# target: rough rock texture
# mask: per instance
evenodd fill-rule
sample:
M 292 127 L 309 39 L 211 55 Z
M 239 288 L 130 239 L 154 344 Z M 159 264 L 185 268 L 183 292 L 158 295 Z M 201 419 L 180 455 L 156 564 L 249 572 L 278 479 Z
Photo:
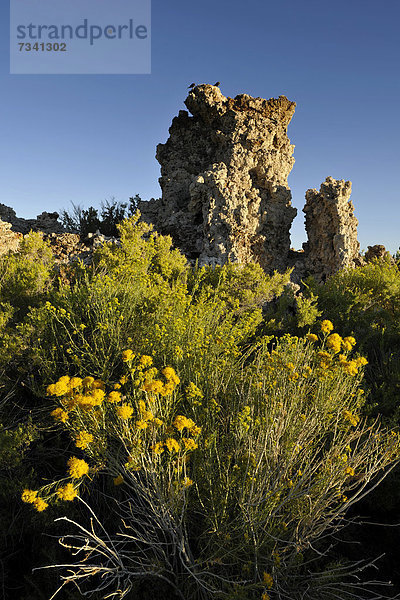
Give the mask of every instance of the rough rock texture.
M 287 136 L 287 127 L 294 113 L 295 103 L 282 96 L 277 99 L 266 100 L 243 94 L 232 99 L 224 97 L 217 86 L 199 85 L 190 92 L 185 102 L 192 116 L 183 110 L 173 120 L 168 141 L 157 147 L 157 158 L 160 163 L 162 199 L 138 203 L 143 219 L 153 223 L 158 232 L 172 235 L 174 243 L 190 258 L 198 258 L 200 264 L 222 263 L 228 260 L 243 262 L 256 260 L 267 270 L 285 268 L 290 247 L 289 229 L 297 211 L 291 204 L 291 193 L 287 183 L 287 178 L 294 163 L 293 148 Z
M 59 215 L 56 211 L 52 213 L 44 212 L 38 215 L 36 219 L 26 219 L 17 217 L 15 211 L 11 208 L 3 204 L 0 204 L 0 219 L 11 224 L 12 231 L 19 232 L 25 234 L 32 230 L 35 231 L 42 231 L 46 233 L 62 233 L 66 230 L 58 220 Z
M 305 253 L 305 269 L 322 281 L 340 269 L 353 267 L 359 264 L 359 250 L 360 246 L 357 240 L 357 228 L 358 222 L 354 215 L 354 207 L 350 200 L 351 190 L 351 181 L 336 180 L 328 176 L 323 184 L 322 182 L 319 193 L 316 189 L 309 189 L 306 193 L 306 204 L 303 210 L 306 216 L 305 222 L 308 240 L 303 246 Z
M 385 248 L 385 246 L 381 245 L 375 245 L 371 246 L 368 246 L 368 249 L 364 256 L 364 258 L 367 263 L 372 261 L 375 259 L 380 259 L 385 258 L 393 264 L 396 262 L 391 255 Z
M 57 233 L 43 234 L 44 239 L 50 246 L 57 263 L 66 265 L 78 260 L 87 265 L 91 264 L 92 260 L 93 250 L 105 244 L 111 244 L 120 245 L 121 243 L 119 239 L 96 232 L 97 233 L 89 233 L 87 237 L 83 239 L 77 234 L 71 233 L 55 234 Z
M 7 222 L 0 220 L 0 256 L 6 254 L 10 251 L 14 252 L 17 251 L 21 240 L 24 236 L 20 233 L 14 232 L 11 229 L 11 224 Z
M 59 234 L 51 233 L 43 236 L 45 240 L 49 245 L 57 262 L 67 264 L 75 260 L 82 260 L 83 263 L 88 264 L 91 262 L 91 250 L 86 243 L 82 242 L 78 234 L 68 233 Z

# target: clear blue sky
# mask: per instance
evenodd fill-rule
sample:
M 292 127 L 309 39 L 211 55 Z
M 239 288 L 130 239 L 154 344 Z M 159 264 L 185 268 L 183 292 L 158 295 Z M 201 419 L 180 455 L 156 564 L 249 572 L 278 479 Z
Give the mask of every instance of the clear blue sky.
M 280 2 L 266 0 L 226 1 L 152 0 L 152 75 L 9 75 L 9 16 L 7 2 L 3 0 L 0 9 L 0 202 L 13 207 L 19 216 L 32 217 L 44 210 L 51 211 L 69 207 L 70 202 L 98 206 L 100 201 L 112 197 L 124 201 L 138 192 L 143 199 L 161 196 L 158 183 L 159 166 L 154 156 L 157 143 L 166 141 L 172 119 L 183 106 L 188 84 L 221 81 L 221 92 L 227 96 L 245 93 L 266 98 L 284 95 L 298 103 L 288 136 L 295 145 L 295 164 L 289 181 L 298 215 L 292 228 L 292 243 L 297 249 L 305 239 L 302 208 L 306 189 L 318 187 L 326 176 L 351 180 L 361 248 L 380 242 L 393 252 L 400 246 L 399 158 L 400 136 L 399 101 L 400 97 L 399 48 L 400 1 L 396 0 L 287 0 Z

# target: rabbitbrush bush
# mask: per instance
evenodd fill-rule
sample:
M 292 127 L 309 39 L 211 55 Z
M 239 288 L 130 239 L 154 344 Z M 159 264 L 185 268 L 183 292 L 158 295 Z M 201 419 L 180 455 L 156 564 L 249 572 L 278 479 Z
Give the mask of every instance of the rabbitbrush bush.
M 129 347 L 122 352 L 120 378 L 110 381 L 65 375 L 47 387 L 47 394 L 54 399 L 51 416 L 69 435 L 75 447 L 65 464 L 65 476 L 36 490 L 24 489 L 22 499 L 41 513 L 52 503 L 67 502 L 86 495 L 90 480 L 100 473 L 113 481 L 115 493 L 109 493 L 109 508 L 118 520 L 117 531 L 106 532 L 94 512 L 90 530 L 76 523 L 77 532 L 63 538 L 62 543 L 76 550 L 81 560 L 65 567 L 64 580 L 82 584 L 94 582 L 93 589 L 117 593 L 121 598 L 133 589 L 138 593 L 146 580 L 166 584 L 181 598 L 225 597 L 230 598 L 306 598 L 336 597 L 346 571 L 338 568 L 328 568 L 324 574 L 311 575 L 305 566 L 311 559 L 314 548 L 324 549 L 322 539 L 339 528 L 349 507 L 366 493 L 367 484 L 380 478 L 399 458 L 399 442 L 397 434 L 363 422 L 358 415 L 364 398 L 359 383 L 365 359 L 353 357 L 354 338 L 344 338 L 331 331 L 330 321 L 322 322 L 323 334 L 301 339 L 287 335 L 279 341 L 261 339 L 235 361 L 234 369 L 222 369 L 217 363 L 215 375 L 205 380 L 193 371 L 191 380 L 181 380 L 174 366 L 164 364 L 156 354 L 137 354 Z M 351 582 L 341 590 L 341 598 L 354 597 Z
M 350 565 L 330 559 L 331 539 L 346 521 L 346 511 L 376 485 L 399 460 L 399 435 L 361 417 L 364 395 L 360 385 L 366 360 L 357 354 L 354 336 L 342 338 L 325 318 L 315 334 L 275 337 L 258 335 L 262 320 L 262 304 L 281 294 L 289 275 L 266 276 L 257 265 L 227 265 L 217 268 L 189 269 L 180 253 L 171 250 L 171 239 L 155 235 L 135 217 L 121 225 L 122 247 L 107 246 L 96 253 L 93 268 L 76 268 L 68 285 L 60 283 L 43 306 L 31 309 L 24 327 L 34 363 L 45 383 L 36 382 L 35 392 L 45 398 L 48 432 L 58 429 L 64 445 L 58 448 L 60 469 L 57 476 L 22 491 L 22 499 L 40 513 L 82 503 L 90 518 L 89 524 L 67 517 L 69 529 L 60 543 L 74 550 L 75 562 L 59 566 L 63 586 L 71 582 L 97 597 L 178 597 L 186 599 L 360 598 L 369 597 Z

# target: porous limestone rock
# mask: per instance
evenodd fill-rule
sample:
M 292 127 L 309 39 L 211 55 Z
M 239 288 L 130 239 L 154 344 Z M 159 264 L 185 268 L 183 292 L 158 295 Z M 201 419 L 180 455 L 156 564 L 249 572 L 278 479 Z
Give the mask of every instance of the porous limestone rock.
M 367 251 L 364 256 L 365 262 L 371 262 L 376 259 L 380 260 L 384 258 L 390 262 L 390 263 L 395 264 L 396 262 L 389 252 L 386 249 L 384 245 L 376 244 L 378 245 L 369 246 Z
M 305 270 L 322 281 L 342 268 L 350 268 L 359 264 L 359 251 L 360 245 L 357 239 L 357 228 L 358 222 L 354 214 L 354 207 L 350 199 L 351 191 L 351 181 L 336 180 L 328 176 L 323 184 L 322 182 L 319 193 L 316 189 L 309 189 L 306 193 L 306 203 L 303 211 L 306 215 L 305 222 L 308 240 L 303 246 L 305 253 Z
M 190 92 L 185 103 L 190 112 L 182 111 L 173 119 L 167 143 L 158 145 L 156 155 L 161 167 L 160 184 L 163 198 L 137 204 L 143 219 L 154 224 L 158 232 L 171 235 L 175 245 L 191 259 L 199 259 L 200 264 L 224 263 L 228 260 L 244 263 L 257 260 L 268 272 L 275 268 L 281 270 L 287 266 L 290 243 L 289 229 L 297 211 L 291 204 L 291 193 L 286 180 L 294 163 L 293 146 L 287 136 L 287 128 L 295 109 L 295 104 L 282 95 L 277 99 L 266 100 L 242 94 L 232 99 L 223 96 L 218 87 L 205 84 L 194 87 Z
M 25 234 L 32 230 L 33 231 L 42 231 L 45 233 L 64 233 L 66 230 L 58 220 L 59 214 L 56 212 L 51 213 L 43 212 L 34 219 L 26 219 L 18 217 L 13 209 L 3 204 L 0 204 L 0 219 L 11 224 L 12 231 L 14 231 Z
M 18 233 L 11 230 L 11 224 L 0 219 L 0 256 L 6 254 L 10 251 L 15 252 L 17 251 L 21 240 L 24 236 L 20 233 Z

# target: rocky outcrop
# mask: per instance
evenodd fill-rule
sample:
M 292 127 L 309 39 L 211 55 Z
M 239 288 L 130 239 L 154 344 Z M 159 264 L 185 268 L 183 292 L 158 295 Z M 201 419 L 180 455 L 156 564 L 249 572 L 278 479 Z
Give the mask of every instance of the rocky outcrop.
M 200 264 L 224 263 L 228 260 L 240 262 L 257 261 L 267 270 L 285 268 L 290 247 L 290 226 L 297 211 L 291 204 L 291 193 L 286 180 L 294 163 L 293 148 L 287 136 L 287 127 L 294 113 L 295 103 L 282 96 L 277 99 L 266 100 L 242 94 L 233 99 L 224 97 L 217 86 L 200 85 L 192 89 L 185 102 L 190 112 L 182 111 L 173 120 L 168 141 L 157 147 L 157 158 L 160 163 L 162 199 L 138 203 L 143 219 L 153 223 L 158 232 L 171 235 L 175 244 L 190 258 L 199 260 Z
M 13 232 L 11 229 L 11 224 L 0 220 L 0 256 L 6 254 L 10 251 L 15 253 L 18 249 L 20 242 L 23 237 L 22 233 Z
M 28 233 L 30 231 L 42 231 L 45 233 L 64 233 L 66 230 L 58 220 L 59 216 L 57 212 L 50 213 L 44 212 L 38 215 L 36 219 L 26 219 L 18 217 L 13 209 L 3 204 L 0 204 L 0 220 L 10 223 L 12 231 L 18 232 L 24 234 Z
M 354 206 L 350 200 L 351 190 L 351 181 L 336 180 L 328 176 L 323 184 L 322 182 L 319 193 L 316 189 L 309 189 L 306 193 L 306 204 L 303 210 L 306 216 L 305 223 L 308 240 L 303 246 L 305 253 L 305 266 L 307 271 L 322 281 L 340 269 L 353 267 L 359 264 L 359 251 L 360 245 L 357 239 L 357 228 L 358 222 L 354 215 Z
M 77 234 L 67 232 L 65 233 L 48 233 L 39 231 L 43 238 L 49 246 L 53 253 L 56 263 L 60 265 L 67 265 L 75 261 L 80 261 L 86 265 L 91 264 L 92 260 L 93 250 L 107 243 L 118 245 L 122 244 L 117 238 L 105 236 L 98 232 L 89 234 L 84 240 Z M 0 256 L 13 252 L 17 252 L 21 241 L 24 237 L 23 233 L 12 231 L 11 224 L 0 220 Z
M 396 262 L 389 252 L 385 248 L 385 246 L 381 245 L 374 245 L 372 246 L 368 246 L 368 249 L 364 256 L 364 260 L 368 263 L 373 261 L 377 259 L 378 260 L 382 260 L 383 258 L 390 262 L 390 263 L 395 264 Z
M 282 95 L 277 99 L 264 100 L 243 94 L 230 99 L 223 96 L 218 87 L 200 84 L 191 90 L 185 102 L 190 113 L 183 110 L 173 119 L 167 142 L 158 146 L 156 155 L 161 167 L 160 185 L 163 193 L 160 199 L 137 203 L 143 219 L 152 223 L 158 232 L 171 235 L 176 246 L 182 250 L 190 260 L 198 259 L 200 264 L 224 263 L 228 260 L 242 262 L 256 261 L 268 272 L 294 267 L 293 281 L 299 282 L 302 277 L 311 274 L 321 281 L 341 268 L 359 265 L 359 244 L 357 240 L 357 221 L 350 198 L 351 183 L 328 177 L 319 190 L 307 190 L 305 209 L 308 240 L 303 246 L 303 252 L 290 250 L 290 229 L 296 210 L 291 204 L 291 195 L 287 179 L 294 163 L 293 146 L 287 136 L 287 128 L 295 109 L 295 104 Z
M 287 135 L 287 129 L 296 106 L 284 96 L 267 100 L 242 94 L 233 98 L 225 97 L 218 87 L 205 84 L 192 88 L 185 101 L 188 111 L 183 110 L 173 119 L 167 143 L 158 145 L 156 155 L 161 167 L 160 183 L 162 198 L 137 202 L 143 220 L 152 223 L 159 233 L 171 235 L 175 246 L 181 250 L 193 264 L 196 259 L 201 264 L 221 264 L 229 260 L 241 263 L 256 261 L 269 273 L 293 268 L 292 281 L 297 284 L 309 273 L 321 282 L 340 269 L 362 265 L 357 238 L 357 221 L 350 198 L 351 182 L 328 177 L 318 191 L 312 188 L 306 192 L 305 219 L 308 240 L 301 251 L 290 250 L 290 228 L 297 211 L 291 204 L 291 194 L 287 180 L 294 163 L 293 147 Z M 11 223 L 13 231 L 25 233 L 30 230 L 42 231 L 47 237 L 61 263 L 77 259 L 90 263 L 91 247 L 112 240 L 99 234 L 82 242 L 79 237 L 65 232 L 56 213 L 43 213 L 33 220 L 19 219 L 12 209 L 0 204 L 0 218 Z M 11 242 L 10 228 L 5 235 Z M 371 257 L 375 251 L 370 249 Z

